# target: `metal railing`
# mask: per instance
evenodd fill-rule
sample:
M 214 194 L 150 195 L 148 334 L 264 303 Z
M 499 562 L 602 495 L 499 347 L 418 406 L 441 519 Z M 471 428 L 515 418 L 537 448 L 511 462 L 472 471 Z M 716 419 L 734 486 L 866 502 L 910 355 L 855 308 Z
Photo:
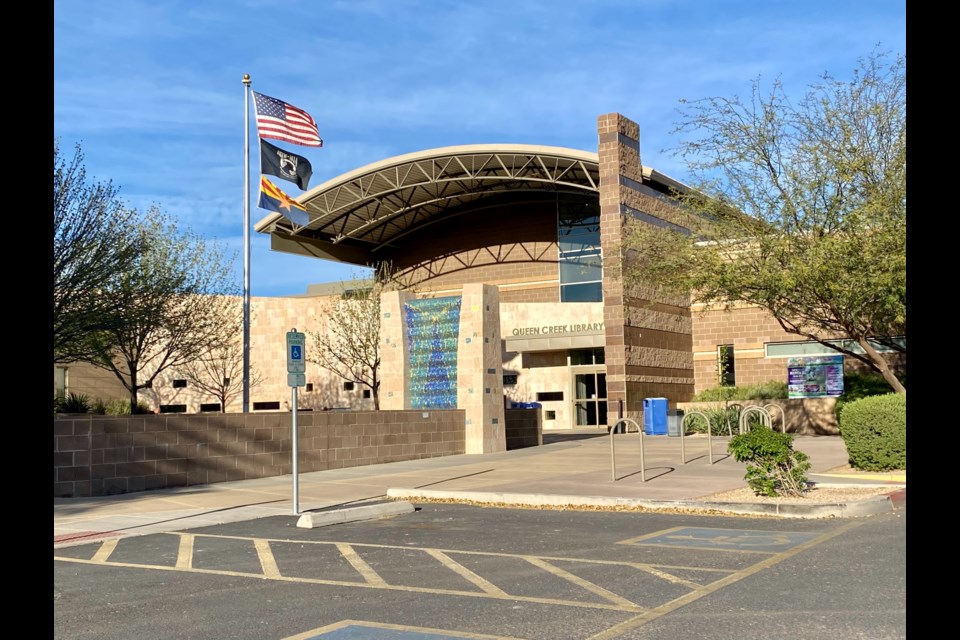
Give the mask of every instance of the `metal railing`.
M 756 413 L 760 415 L 761 423 L 768 428 L 772 428 L 772 422 L 769 413 L 763 408 L 759 406 L 748 406 L 742 410 L 739 420 L 739 433 L 742 434 L 749 431 L 749 418 L 752 414 Z
M 787 424 L 786 417 L 785 413 L 783 409 L 780 405 L 774 403 L 770 403 L 763 406 L 763 410 L 767 410 L 771 408 L 775 408 L 779 410 L 781 414 L 782 426 L 782 430 L 785 435 L 787 432 Z

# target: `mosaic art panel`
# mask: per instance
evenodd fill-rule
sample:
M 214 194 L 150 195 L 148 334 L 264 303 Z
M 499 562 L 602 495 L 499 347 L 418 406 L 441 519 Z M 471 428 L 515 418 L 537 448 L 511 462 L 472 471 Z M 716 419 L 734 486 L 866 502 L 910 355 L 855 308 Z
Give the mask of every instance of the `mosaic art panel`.
M 411 409 L 455 409 L 457 405 L 457 354 L 461 301 L 460 295 L 440 298 L 410 300 L 404 306 L 404 317 L 408 332 L 409 389 L 408 394 Z

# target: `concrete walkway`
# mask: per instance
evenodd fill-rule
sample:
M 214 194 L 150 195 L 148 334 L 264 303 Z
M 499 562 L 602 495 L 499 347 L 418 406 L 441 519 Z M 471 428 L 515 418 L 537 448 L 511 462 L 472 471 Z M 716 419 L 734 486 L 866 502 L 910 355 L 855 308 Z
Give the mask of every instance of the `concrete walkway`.
M 614 435 L 615 473 L 612 465 L 611 436 L 593 429 L 546 433 L 543 446 L 493 454 L 451 456 L 298 474 L 295 500 L 293 475 L 92 498 L 54 498 L 54 546 L 127 536 L 179 530 L 280 515 L 296 517 L 321 511 L 337 510 L 352 514 L 351 506 L 383 504 L 390 498 L 414 502 L 418 499 L 459 500 L 493 504 L 575 506 L 601 508 L 663 509 L 680 508 L 789 517 L 856 517 L 891 510 L 905 504 L 906 473 L 874 474 L 869 478 L 828 473 L 848 464 L 847 449 L 839 436 L 796 436 L 793 447 L 808 454 L 812 465 L 809 479 L 821 487 L 836 484 L 879 484 L 890 487 L 890 494 L 848 504 L 812 504 L 720 503 L 708 499 L 714 494 L 744 487 L 745 464 L 737 463 L 727 452 L 728 437 L 712 437 L 712 464 L 706 436 L 642 436 L 642 465 L 640 433 Z

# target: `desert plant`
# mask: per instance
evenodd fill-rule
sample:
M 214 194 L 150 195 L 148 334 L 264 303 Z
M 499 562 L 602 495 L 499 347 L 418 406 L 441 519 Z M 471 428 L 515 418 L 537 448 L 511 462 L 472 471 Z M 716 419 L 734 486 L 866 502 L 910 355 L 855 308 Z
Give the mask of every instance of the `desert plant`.
M 72 392 L 67 396 L 60 395 L 55 396 L 54 405 L 54 411 L 57 413 L 86 413 L 90 411 L 91 407 L 91 401 L 87 395 Z
M 811 466 L 805 453 L 793 449 L 793 435 L 780 433 L 759 424 L 743 434 L 735 435 L 728 444 L 728 450 L 738 462 L 746 463 L 746 472 L 745 479 L 755 494 L 774 497 L 783 495 L 792 496 L 802 496 L 808 487 L 807 473 Z
M 879 374 L 872 372 L 854 373 L 844 375 L 844 392 L 837 400 L 835 412 L 838 418 L 844 406 L 852 402 L 863 398 L 889 394 L 895 392 L 888 382 Z M 901 373 L 900 378 L 906 384 L 906 373 Z
M 788 397 L 786 382 L 768 381 L 768 382 L 732 387 L 716 387 L 704 390 L 694 396 L 693 401 L 698 402 L 729 400 L 737 401 L 750 400 L 784 399 Z
M 889 393 L 884 395 L 867 397 L 846 404 L 839 416 L 840 432 L 846 446 L 851 466 L 867 471 L 906 470 L 906 394 Z
M 740 404 L 727 404 L 729 405 L 710 408 L 699 408 L 696 410 L 703 413 L 708 417 L 710 432 L 713 436 L 727 435 L 736 431 L 740 416 L 741 408 Z M 685 428 L 688 432 L 701 433 L 707 433 L 707 425 L 702 416 L 695 415 L 686 421 Z

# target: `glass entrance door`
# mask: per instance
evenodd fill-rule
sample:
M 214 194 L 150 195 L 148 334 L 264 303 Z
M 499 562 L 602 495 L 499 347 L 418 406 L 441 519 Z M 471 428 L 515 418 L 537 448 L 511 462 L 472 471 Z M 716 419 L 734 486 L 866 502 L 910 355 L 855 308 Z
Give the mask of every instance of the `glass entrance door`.
M 602 371 L 574 373 L 574 413 L 576 426 L 607 426 L 607 405 L 606 374 Z

